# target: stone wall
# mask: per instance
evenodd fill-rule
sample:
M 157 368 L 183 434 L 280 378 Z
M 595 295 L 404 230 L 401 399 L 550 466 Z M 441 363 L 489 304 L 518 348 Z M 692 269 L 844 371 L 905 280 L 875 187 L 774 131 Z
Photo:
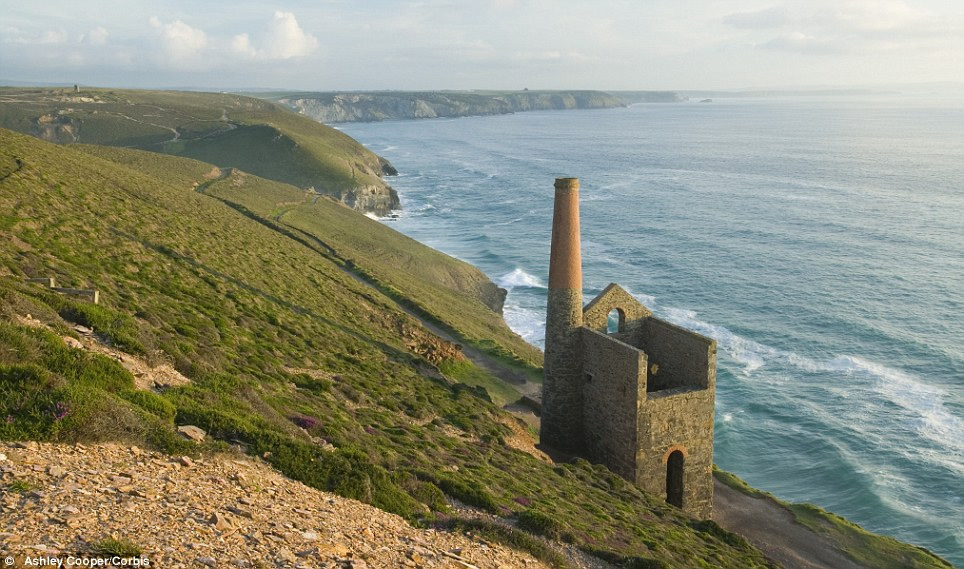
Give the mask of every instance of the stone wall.
M 713 443 L 714 391 L 709 389 L 699 390 L 687 390 L 680 393 L 673 390 L 649 394 L 642 406 L 637 461 L 638 466 L 636 482 L 642 489 L 665 499 L 666 491 L 667 461 L 671 452 L 681 450 L 685 456 L 683 483 L 683 511 L 700 518 L 709 518 L 712 511 L 713 481 L 712 477 Z
M 548 297 L 544 363 L 544 377 L 540 434 L 541 443 L 555 449 L 571 453 L 580 453 L 583 449 L 583 415 L 582 362 L 579 354 L 581 350 L 579 332 L 582 319 L 581 290 L 564 289 L 549 289 Z
M 584 405 L 583 414 L 587 458 L 592 462 L 604 464 L 617 474 L 630 480 L 635 480 L 637 467 L 636 461 L 639 412 L 641 401 L 645 396 L 646 355 L 639 350 L 602 333 L 582 327 Z
M 608 315 L 614 309 L 620 310 L 621 319 L 625 322 L 625 329 L 620 331 L 617 335 L 618 337 L 632 332 L 644 318 L 650 317 L 652 313 L 637 300 L 617 284 L 612 283 L 584 308 L 583 322 L 586 327 L 606 334 L 608 323 Z M 631 340 L 626 343 L 633 343 Z
M 682 387 L 705 389 L 709 387 L 710 373 L 709 358 L 709 349 L 712 344 L 714 359 L 713 371 L 715 368 L 715 341 L 659 319 L 650 317 L 641 321 L 634 333 L 635 338 L 631 343 L 647 353 L 650 366 L 647 389 L 651 392 Z

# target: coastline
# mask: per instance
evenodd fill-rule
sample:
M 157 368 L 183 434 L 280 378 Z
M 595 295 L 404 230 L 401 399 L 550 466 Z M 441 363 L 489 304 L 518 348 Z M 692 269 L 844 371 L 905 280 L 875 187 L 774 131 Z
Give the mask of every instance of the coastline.
M 809 366 L 812 362 L 815 365 L 840 370 L 840 373 L 855 374 L 869 374 L 875 370 L 868 367 L 872 364 L 865 360 L 856 360 L 849 362 L 850 367 L 842 370 L 839 366 L 844 364 L 835 360 L 824 362 L 822 361 L 808 362 L 803 363 Z M 504 274 L 500 273 L 489 273 L 489 278 L 495 282 L 498 282 L 506 277 L 509 277 L 511 273 Z M 438 232 L 436 229 L 436 239 L 431 242 L 433 247 L 437 247 L 444 251 L 449 251 L 444 247 L 439 247 L 442 238 L 438 237 Z M 741 342 L 747 339 L 744 337 L 737 336 L 736 332 L 731 332 L 728 330 L 721 328 L 732 336 L 734 342 Z M 490 172 L 487 172 L 483 166 L 474 166 L 476 173 L 483 174 L 494 175 Z M 726 413 L 720 412 L 720 419 L 726 421 L 730 421 L 730 413 Z M 516 269 L 521 272 L 514 275 L 516 277 L 525 278 L 531 276 L 520 269 Z M 524 285 L 520 283 L 520 286 L 526 286 L 530 287 L 534 285 L 536 289 L 540 283 L 536 282 L 530 282 Z M 748 367 L 754 362 L 746 363 L 749 374 L 756 369 Z M 513 293 L 510 291 L 507 303 L 511 304 Z M 415 176 L 423 176 L 424 172 L 421 171 L 411 174 Z M 403 203 L 407 198 L 403 186 L 402 195 Z M 435 196 L 435 200 L 444 199 L 438 196 L 438 192 L 432 192 Z M 767 350 L 772 349 L 768 346 L 761 346 L 760 350 Z M 446 204 L 445 207 L 455 207 L 455 204 Z M 419 207 L 428 207 L 428 204 L 422 203 Z M 787 358 L 793 359 L 794 354 L 789 354 Z M 513 327 L 513 331 L 519 332 L 519 328 Z M 392 222 L 388 220 L 387 224 L 392 227 Z M 709 327 L 711 325 L 704 322 L 702 324 Z M 378 148 L 378 144 L 372 148 Z M 443 207 L 440 203 L 437 207 Z M 405 210 L 410 213 L 413 210 Z M 370 130 L 366 129 L 366 132 L 371 132 Z M 473 166 L 468 166 L 468 168 L 473 168 Z M 384 144 L 384 142 L 380 142 L 379 144 Z M 510 319 L 506 318 L 507 322 Z M 411 208 L 417 210 L 418 208 Z M 399 144 L 403 144 L 401 141 Z M 433 222 L 435 217 L 433 216 Z M 759 363 L 754 365 L 760 365 Z

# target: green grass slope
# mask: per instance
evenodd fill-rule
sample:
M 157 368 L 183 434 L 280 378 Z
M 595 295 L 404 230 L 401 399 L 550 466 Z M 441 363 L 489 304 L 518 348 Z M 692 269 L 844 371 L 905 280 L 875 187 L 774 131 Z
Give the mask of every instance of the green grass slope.
M 490 307 L 501 306 L 502 294 L 477 268 L 441 253 L 403 235 L 382 224 L 350 211 L 336 203 L 286 186 L 234 172 L 229 178 L 212 182 L 204 191 L 208 194 L 242 206 L 253 213 L 299 232 L 322 243 L 351 265 L 354 270 L 417 313 L 453 332 L 461 341 L 515 364 L 531 377 L 538 377 L 543 355 L 511 331 Z
M 186 92 L 89 89 L 78 92 L 48 89 L 0 88 L 0 126 L 59 143 L 83 143 L 138 148 L 200 159 L 222 167 L 237 167 L 264 177 L 329 194 L 360 210 L 383 213 L 398 206 L 397 196 L 380 178 L 395 171 L 389 164 L 346 135 L 268 101 L 227 94 Z
M 265 458 L 291 478 L 368 502 L 427 525 L 480 526 L 493 538 L 538 548 L 528 534 L 504 525 L 454 519 L 443 498 L 446 493 L 533 533 L 552 536 L 636 567 L 768 567 L 760 552 L 710 522 L 696 522 L 601 468 L 584 463 L 549 465 L 506 444 L 517 424 L 476 389 L 447 381 L 436 366 L 465 365 L 456 350 L 428 333 L 386 296 L 353 278 L 326 253 L 192 187 L 205 182 L 211 166 L 172 158 L 163 168 L 146 156 L 111 160 L 134 151 L 75 149 L 0 130 L 0 367 L 0 438 L 64 441 L 125 440 L 181 453 L 238 448 Z M 157 391 L 136 389 L 135 378 L 115 359 L 66 345 L 63 336 L 76 336 L 73 325 L 91 326 L 103 342 L 153 364 L 170 363 L 192 383 Z M 54 276 L 63 285 L 100 289 L 102 302 L 94 306 L 24 281 L 33 276 Z M 200 445 L 176 438 L 174 426 L 193 423 L 210 432 L 209 440 Z M 46 326 L 30 326 L 26 313 Z

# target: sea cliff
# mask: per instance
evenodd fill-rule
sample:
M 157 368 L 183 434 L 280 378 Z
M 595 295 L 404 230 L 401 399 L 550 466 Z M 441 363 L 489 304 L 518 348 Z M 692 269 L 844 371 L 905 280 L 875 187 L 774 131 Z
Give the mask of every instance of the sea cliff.
M 357 122 L 504 114 L 536 110 L 590 109 L 624 107 L 625 103 L 619 97 L 599 91 L 525 91 L 503 92 L 342 92 L 290 94 L 274 98 L 280 103 L 302 114 L 324 123 Z

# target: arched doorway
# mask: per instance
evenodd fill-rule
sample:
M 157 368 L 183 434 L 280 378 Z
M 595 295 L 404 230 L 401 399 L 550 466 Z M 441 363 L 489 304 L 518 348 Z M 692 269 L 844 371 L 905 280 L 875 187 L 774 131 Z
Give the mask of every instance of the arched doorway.
M 675 450 L 669 456 L 667 462 L 666 485 L 666 502 L 679 508 L 683 508 L 684 478 L 684 463 L 685 459 L 683 453 L 679 450 Z

